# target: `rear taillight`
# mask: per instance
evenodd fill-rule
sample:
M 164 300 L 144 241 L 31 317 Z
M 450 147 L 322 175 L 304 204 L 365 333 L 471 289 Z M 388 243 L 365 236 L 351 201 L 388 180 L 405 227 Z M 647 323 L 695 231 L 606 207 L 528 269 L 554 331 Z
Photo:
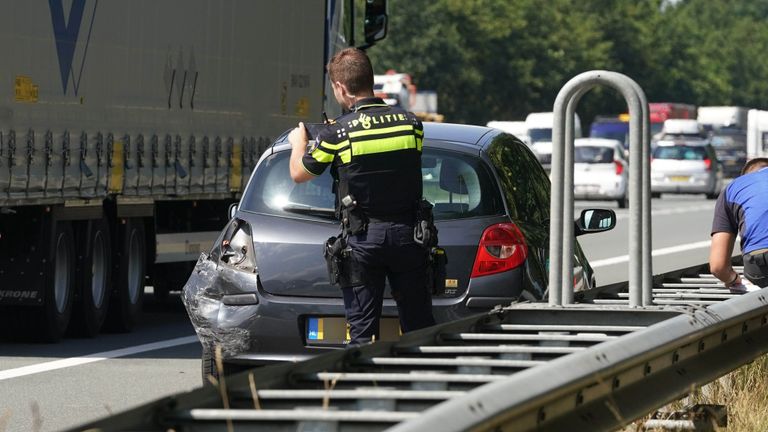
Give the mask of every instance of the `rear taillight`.
M 490 226 L 483 233 L 478 248 L 471 276 L 473 278 L 494 274 L 510 270 L 519 266 L 526 260 L 528 251 L 524 236 L 516 225 L 511 223 L 503 223 Z
M 623 166 L 620 161 L 615 160 L 614 162 L 615 166 L 615 174 L 617 175 L 621 175 L 623 172 L 624 167 Z
M 704 162 L 706 171 L 711 171 L 712 165 L 712 160 L 708 158 L 703 160 Z

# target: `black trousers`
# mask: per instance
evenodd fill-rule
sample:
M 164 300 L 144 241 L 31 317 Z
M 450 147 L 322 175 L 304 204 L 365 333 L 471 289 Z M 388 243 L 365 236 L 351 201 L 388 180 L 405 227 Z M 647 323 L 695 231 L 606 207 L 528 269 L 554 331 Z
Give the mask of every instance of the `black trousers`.
M 367 232 L 347 238 L 353 257 L 362 266 L 364 284 L 342 289 L 347 321 L 350 325 L 351 345 L 372 341 L 373 336 L 379 337 L 379 326 L 386 278 L 389 282 L 392 295 L 398 307 L 401 330 L 407 332 L 430 326 L 435 324 L 432 312 L 431 295 L 426 286 L 427 251 L 413 241 L 413 225 L 388 222 L 369 223 Z
M 768 286 L 768 252 L 765 252 L 753 255 L 747 254 L 743 255 L 744 267 L 744 276 L 754 284 L 762 288 Z

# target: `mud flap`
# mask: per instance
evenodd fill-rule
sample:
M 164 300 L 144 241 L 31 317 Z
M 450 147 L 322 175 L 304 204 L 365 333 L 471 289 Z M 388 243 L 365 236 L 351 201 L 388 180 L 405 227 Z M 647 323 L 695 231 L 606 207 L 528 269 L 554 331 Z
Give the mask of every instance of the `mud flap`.
M 249 350 L 252 344 L 250 333 L 244 324 L 255 316 L 253 309 L 240 306 L 228 306 L 221 301 L 224 294 L 237 294 L 255 291 L 255 274 L 237 270 L 215 262 L 205 253 L 201 253 L 196 265 L 182 291 L 182 300 L 201 343 L 210 347 L 220 346 L 225 357 L 230 357 Z

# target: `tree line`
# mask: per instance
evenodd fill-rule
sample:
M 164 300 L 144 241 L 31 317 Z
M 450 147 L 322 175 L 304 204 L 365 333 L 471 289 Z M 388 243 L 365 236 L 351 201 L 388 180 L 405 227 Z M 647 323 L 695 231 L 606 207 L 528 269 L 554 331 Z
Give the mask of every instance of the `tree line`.
M 388 38 L 369 50 L 376 73 L 391 69 L 411 74 L 418 88 L 438 91 L 439 111 L 451 122 L 483 124 L 490 120 L 522 120 L 528 112 L 551 111 L 558 90 L 572 77 L 587 70 L 604 69 L 624 73 L 640 84 L 651 102 L 681 102 L 699 105 L 735 105 L 767 109 L 768 105 L 768 0 L 389 0 L 390 24 Z M 576 110 L 586 124 L 596 115 L 626 113 L 626 105 L 621 97 L 611 89 L 599 88 L 587 93 Z

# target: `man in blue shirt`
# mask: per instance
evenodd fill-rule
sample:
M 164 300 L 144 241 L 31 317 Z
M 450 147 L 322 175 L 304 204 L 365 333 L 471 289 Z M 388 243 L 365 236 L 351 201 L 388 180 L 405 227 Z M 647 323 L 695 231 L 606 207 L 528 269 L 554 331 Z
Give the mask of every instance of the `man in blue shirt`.
M 741 249 L 744 261 L 744 276 L 751 282 L 760 287 L 768 287 L 768 158 L 755 158 L 746 163 L 739 177 L 733 180 L 718 198 L 714 213 L 712 232 L 712 239 L 709 262 L 711 272 L 729 288 L 740 286 L 742 281 L 731 265 L 730 261 L 737 233 L 741 238 Z

